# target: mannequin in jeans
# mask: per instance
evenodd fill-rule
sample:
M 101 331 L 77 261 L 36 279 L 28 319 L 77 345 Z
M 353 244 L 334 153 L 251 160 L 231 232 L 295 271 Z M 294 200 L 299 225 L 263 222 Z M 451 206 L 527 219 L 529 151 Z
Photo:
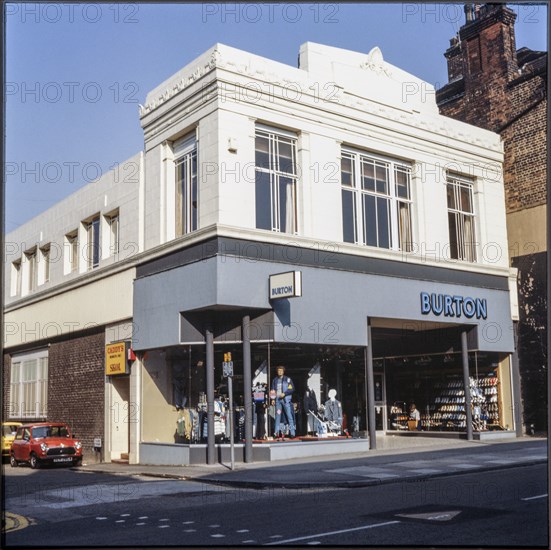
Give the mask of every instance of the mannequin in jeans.
M 290 435 L 291 439 L 295 437 L 295 427 L 293 406 L 291 401 L 294 390 L 294 385 L 291 379 L 285 375 L 285 367 L 280 365 L 276 367 L 277 376 L 273 380 L 271 386 L 271 392 L 273 396 L 275 391 L 275 422 L 274 437 L 278 438 L 280 430 L 281 418 L 283 412 L 289 425 Z

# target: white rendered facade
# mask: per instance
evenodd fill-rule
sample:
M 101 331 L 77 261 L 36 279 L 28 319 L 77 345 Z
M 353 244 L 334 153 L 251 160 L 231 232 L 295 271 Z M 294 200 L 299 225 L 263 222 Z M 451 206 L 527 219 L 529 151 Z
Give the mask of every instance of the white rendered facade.
M 133 284 L 138 266 L 219 237 L 333 253 L 484 276 L 510 279 L 502 173 L 503 148 L 496 134 L 439 115 L 431 85 L 385 62 L 377 47 L 367 55 L 312 43 L 301 45 L 298 69 L 220 44 L 214 46 L 148 94 L 139 114 L 144 132 L 144 151 L 129 159 L 125 178 L 119 170 L 110 172 L 6 236 L 6 322 L 5 345 L 8 353 L 36 344 L 45 345 L 52 336 L 68 336 L 93 324 L 106 327 L 106 343 L 130 337 L 131 329 L 135 349 L 149 349 L 153 340 L 132 326 L 136 299 L 144 299 L 153 308 L 158 296 L 137 297 Z M 141 410 L 130 432 L 130 461 L 139 462 L 139 442 L 148 439 L 141 430 L 143 387 L 154 387 L 138 356 L 127 388 L 116 388 L 106 379 L 105 439 L 114 428 L 109 411 L 114 393 L 121 392 Z M 292 166 L 265 169 L 267 179 L 286 184 L 272 191 L 272 229 L 259 229 L 258 164 L 255 153 L 264 136 L 270 152 L 290 150 Z M 470 211 L 458 211 L 463 238 L 472 241 L 471 253 L 455 257 L 450 241 L 449 179 L 460 177 L 470 189 Z M 343 202 L 346 192 L 354 193 L 355 242 L 345 242 Z M 39 254 L 50 246 L 49 272 L 37 270 L 35 283 L 28 276 L 33 249 Z M 343 182 L 343 158 L 355 162 L 355 189 L 349 189 Z M 371 204 L 377 211 L 376 245 L 370 245 L 369 217 L 362 217 Z M 150 407 L 158 414 L 174 415 L 173 409 L 160 393 Z M 407 213 L 399 206 L 398 178 L 407 179 Z M 372 191 L 360 176 L 379 167 L 387 176 L 374 179 Z M 79 262 L 71 262 L 71 237 L 78 238 Z M 86 251 L 96 238 L 95 261 Z M 198 305 L 203 296 L 198 288 Z

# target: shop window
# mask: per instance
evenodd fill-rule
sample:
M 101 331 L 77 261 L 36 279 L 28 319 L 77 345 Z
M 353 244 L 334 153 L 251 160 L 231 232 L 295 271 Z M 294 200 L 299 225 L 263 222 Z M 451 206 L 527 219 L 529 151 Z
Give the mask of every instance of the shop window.
M 34 352 L 12 356 L 10 372 L 10 397 L 9 418 L 45 418 L 47 414 L 48 359 L 48 350 L 43 350 Z
M 65 234 L 64 249 L 64 274 L 74 273 L 78 271 L 78 233 L 76 230 L 66 235 Z
M 285 233 L 295 233 L 297 229 L 297 141 L 296 134 L 277 129 L 272 129 L 257 125 L 255 143 L 255 164 L 256 168 L 255 191 L 256 228 L 270 230 Z
M 411 186 L 411 167 L 403 163 L 375 157 L 364 153 L 343 149 L 341 159 L 341 187 L 343 230 L 343 241 L 358 244 L 396 250 L 412 251 L 412 209 Z
M 100 220 L 99 215 L 94 217 L 89 221 L 85 223 L 87 243 L 86 250 L 87 269 L 90 270 L 99 267 L 100 251 Z
M 447 176 L 447 195 L 450 248 L 450 258 L 471 262 L 476 262 L 475 219 L 473 200 L 473 180 L 460 176 L 449 174 Z
M 11 274 L 11 281 L 10 279 L 11 285 L 10 296 L 21 296 L 21 282 L 22 278 L 21 259 L 18 259 L 12 263 Z
M 195 133 L 175 142 L 173 146 L 173 150 L 175 159 L 176 177 L 175 194 L 175 210 L 176 237 L 189 233 L 198 229 L 198 191 L 197 158 L 197 143 Z

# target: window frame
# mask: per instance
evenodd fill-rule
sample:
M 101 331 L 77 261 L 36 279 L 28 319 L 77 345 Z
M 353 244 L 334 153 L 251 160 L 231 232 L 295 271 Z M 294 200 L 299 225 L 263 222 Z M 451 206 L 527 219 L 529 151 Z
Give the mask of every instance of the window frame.
M 34 248 L 24 253 L 25 257 L 25 263 L 27 264 L 26 273 L 26 293 L 29 294 L 33 292 L 37 289 L 38 283 L 38 247 L 34 247 Z
M 298 171 L 298 133 L 257 123 L 255 127 L 255 228 L 281 233 L 298 234 Z M 260 199 L 258 191 L 261 185 L 265 185 L 269 183 L 269 206 L 263 205 L 263 208 L 270 211 L 270 224 L 264 223 L 259 223 L 259 212 Z M 258 138 L 268 139 L 268 166 L 258 164 Z M 287 204 L 283 206 L 281 194 L 282 180 L 290 180 L 291 205 L 292 209 L 289 217 Z M 290 146 L 290 163 L 291 171 L 284 170 L 281 164 L 281 144 Z M 268 174 L 268 182 L 260 183 L 260 174 Z M 285 215 L 285 227 L 282 231 L 282 224 L 283 211 Z M 288 183 L 285 187 L 285 192 L 289 193 Z M 290 230 L 287 230 L 287 224 L 291 225 Z M 284 199 L 288 201 L 288 195 Z M 267 220 L 266 212 L 264 216 Z
M 18 258 L 18 259 L 12 262 L 11 274 L 10 287 L 10 297 L 21 296 L 22 286 L 22 258 Z
M 73 273 L 78 272 L 79 268 L 79 240 L 78 229 L 65 234 L 65 239 L 66 247 L 65 251 L 66 253 L 65 274 L 69 274 Z
M 95 269 L 99 266 L 101 255 L 101 230 L 100 215 L 96 214 L 84 222 L 83 221 L 86 233 L 86 263 L 87 271 Z
M 41 285 L 49 282 L 50 278 L 50 264 L 51 244 L 49 243 L 41 247 L 40 248 L 40 256 L 39 260 L 41 264 L 40 272 L 38 280 L 38 284 Z
M 414 220 L 413 177 L 413 162 L 384 156 L 373 152 L 343 145 L 341 149 L 340 166 L 341 175 L 342 235 L 343 242 L 347 242 L 373 248 L 405 252 L 411 252 L 413 248 Z M 380 203 L 386 212 L 386 222 L 388 246 L 382 246 L 379 227 Z M 345 192 L 351 194 L 353 218 L 351 222 L 345 218 Z M 401 196 L 398 187 L 403 185 L 398 182 L 398 173 L 406 174 L 406 196 Z M 372 226 L 366 211 L 370 203 L 375 206 L 375 222 Z M 343 172 L 343 159 L 348 159 L 351 168 L 350 172 Z M 406 220 L 409 226 L 405 227 L 401 224 L 402 211 L 407 211 Z M 365 175 L 368 171 L 363 167 L 372 165 L 372 178 Z M 344 184 L 344 173 L 350 173 L 350 184 Z M 375 229 L 375 241 L 368 233 L 370 227 Z M 382 170 L 387 174 L 384 180 L 376 176 Z M 364 180 L 368 181 L 373 180 L 373 188 L 368 188 Z M 346 239 L 352 228 L 353 241 Z M 378 188 L 383 185 L 386 191 Z M 347 223 L 351 223 L 352 227 L 347 227 Z
M 175 198 L 175 236 L 179 237 L 193 232 L 199 229 L 199 177 L 198 142 L 195 131 L 173 142 L 172 146 L 174 158 Z
M 474 199 L 475 193 L 475 179 L 467 176 L 451 172 L 446 172 L 446 194 L 448 221 L 449 253 L 451 259 L 473 263 L 477 263 L 477 218 Z M 463 197 L 462 190 L 468 189 L 468 201 L 470 204 L 470 211 L 462 209 L 463 203 Z M 453 186 L 454 207 L 450 207 L 450 187 Z M 454 222 L 455 232 L 455 242 L 452 237 L 451 215 L 455 218 Z M 470 239 L 467 233 L 471 232 Z M 465 222 L 470 219 L 470 224 Z M 470 240 L 470 245 L 465 241 Z
M 34 419 L 47 417 L 48 401 L 48 349 L 43 349 L 28 353 L 11 355 L 10 374 L 10 402 L 8 418 Z M 35 396 L 30 398 L 33 407 L 29 407 L 27 396 Z

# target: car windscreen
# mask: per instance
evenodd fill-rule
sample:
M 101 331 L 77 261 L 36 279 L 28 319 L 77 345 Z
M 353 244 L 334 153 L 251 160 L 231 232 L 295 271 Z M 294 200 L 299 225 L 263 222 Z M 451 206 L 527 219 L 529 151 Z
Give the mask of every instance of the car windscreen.
M 63 437 L 69 437 L 69 433 L 67 427 L 63 426 L 41 426 L 33 428 L 32 435 L 33 438 Z
M 16 433 L 18 425 L 3 425 L 2 428 L 2 435 L 6 436 L 11 435 Z

